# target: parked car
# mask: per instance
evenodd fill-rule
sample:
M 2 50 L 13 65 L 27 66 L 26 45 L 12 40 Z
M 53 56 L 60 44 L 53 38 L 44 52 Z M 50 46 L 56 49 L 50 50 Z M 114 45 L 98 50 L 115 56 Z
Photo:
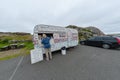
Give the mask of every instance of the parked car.
M 86 40 L 80 41 L 80 44 L 85 45 L 93 46 L 100 47 L 107 49 L 112 48 L 119 48 L 120 46 L 120 37 L 108 36 L 95 36 L 97 37 L 93 37 Z

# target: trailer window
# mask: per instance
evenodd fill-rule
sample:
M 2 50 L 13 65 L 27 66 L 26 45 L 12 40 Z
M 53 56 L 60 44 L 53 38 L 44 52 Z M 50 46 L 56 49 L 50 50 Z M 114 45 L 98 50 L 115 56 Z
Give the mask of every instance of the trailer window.
M 46 36 L 52 38 L 53 37 L 53 33 L 38 33 L 39 39 L 43 37 L 41 36 L 44 34 L 48 35 Z

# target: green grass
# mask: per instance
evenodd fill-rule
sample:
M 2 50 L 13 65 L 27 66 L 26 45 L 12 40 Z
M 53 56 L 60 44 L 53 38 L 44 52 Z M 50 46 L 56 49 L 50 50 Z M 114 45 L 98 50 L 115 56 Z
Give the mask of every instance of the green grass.
M 30 35 L 22 35 L 24 36 L 20 35 L 12 35 L 8 36 L 0 36 L 0 48 L 1 48 L 10 44 L 11 44 L 10 41 L 13 40 L 32 40 L 32 36 Z
M 1 36 L 0 39 L 1 39 L 4 40 L 2 39 L 14 40 L 31 40 L 32 38 L 32 36 L 30 35 L 11 35 L 9 36 Z
M 4 43 L 0 43 L 0 48 L 4 47 L 5 46 L 10 45 L 8 43 L 2 44 Z
M 25 52 L 25 56 L 27 54 L 30 54 L 30 50 L 34 49 L 34 46 L 32 42 L 25 42 L 24 45 L 25 43 L 25 48 L 23 48 L 23 51 Z
M 30 54 L 30 50 L 34 48 L 34 46 L 32 42 L 25 42 L 24 45 L 25 43 L 25 47 L 21 49 L 21 53 L 17 54 L 14 54 L 0 58 L 0 60 L 7 60 L 13 58 L 15 58 L 21 56 L 25 56 L 29 54 Z
M 34 48 L 33 42 L 31 41 L 32 42 L 27 42 L 23 43 L 25 44 L 25 49 L 26 49 L 30 50 Z
M 25 47 L 21 49 L 20 48 L 20 52 L 19 54 L 15 53 L 17 54 L 11 54 L 0 58 L 0 60 L 6 60 L 20 56 L 24 56 L 30 54 L 30 50 L 34 48 L 34 46 L 32 42 L 33 41 L 29 41 L 27 42 L 21 42 L 17 43 L 18 45 L 23 44 L 25 45 Z M 11 44 L 9 41 L 12 40 L 32 40 L 32 36 L 30 35 L 23 35 L 25 36 L 17 35 L 11 35 L 9 36 L 0 36 L 0 48 L 5 47 L 3 46 L 7 46 Z M 2 54 L 2 53 L 1 52 L 1 54 Z M 5 52 L 5 54 L 6 54 L 6 53 Z M 3 55 L 4 55 L 4 54 L 3 53 Z

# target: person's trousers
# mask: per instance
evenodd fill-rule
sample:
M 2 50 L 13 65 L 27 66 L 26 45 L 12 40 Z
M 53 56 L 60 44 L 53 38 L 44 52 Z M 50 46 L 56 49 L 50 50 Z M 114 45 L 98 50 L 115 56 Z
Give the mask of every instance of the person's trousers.
M 46 60 L 52 59 L 52 57 L 51 48 L 45 48 Z

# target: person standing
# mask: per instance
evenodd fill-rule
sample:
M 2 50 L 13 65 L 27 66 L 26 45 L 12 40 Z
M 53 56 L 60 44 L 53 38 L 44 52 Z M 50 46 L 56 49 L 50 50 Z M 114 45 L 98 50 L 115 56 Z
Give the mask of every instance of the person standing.
M 41 43 L 43 44 L 45 51 L 46 56 L 46 60 L 49 61 L 51 59 L 52 59 L 51 47 L 50 42 L 50 38 L 46 36 L 48 35 L 44 34 L 42 35 L 43 37 Z

